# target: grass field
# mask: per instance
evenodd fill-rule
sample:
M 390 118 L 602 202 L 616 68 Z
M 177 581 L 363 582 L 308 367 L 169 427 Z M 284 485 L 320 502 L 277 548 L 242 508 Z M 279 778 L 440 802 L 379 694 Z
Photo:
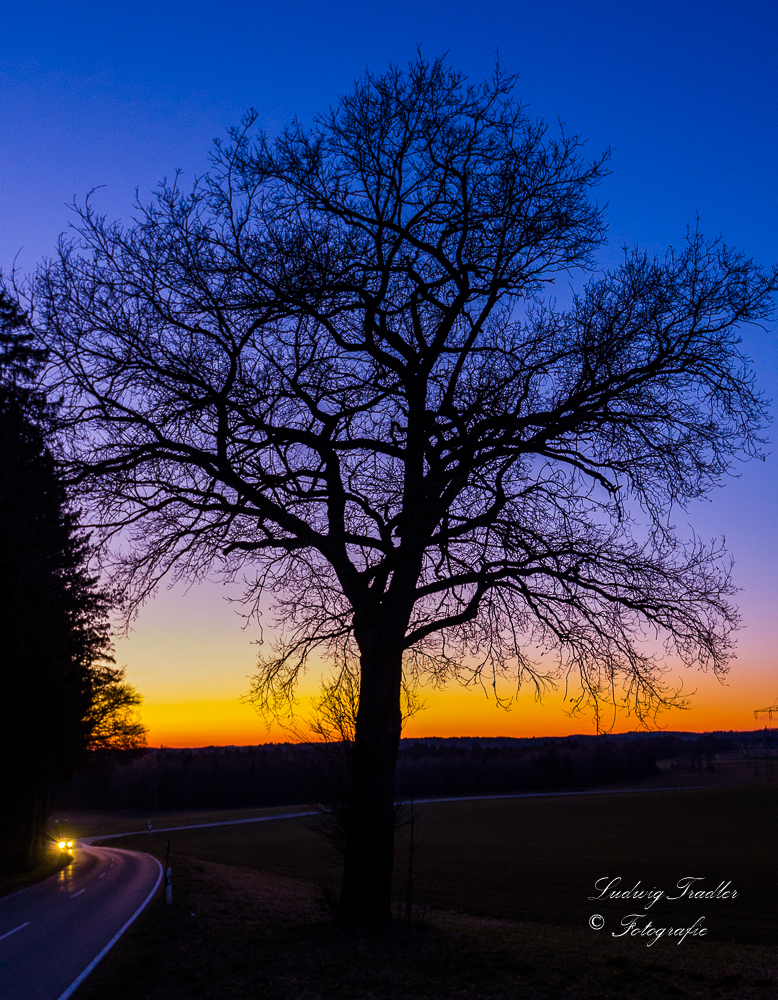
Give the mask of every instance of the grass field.
M 286 812 L 305 811 L 309 806 L 273 806 L 245 809 L 221 810 L 197 810 L 153 813 L 130 810 L 105 813 L 65 809 L 57 811 L 50 820 L 52 834 L 65 834 L 74 838 L 105 836 L 132 831 L 145 831 L 147 822 L 152 820 L 155 830 L 173 826 L 193 825 L 202 823 L 223 822 Z
M 615 888 L 661 889 L 667 896 L 678 895 L 678 880 L 689 877 L 701 879 L 692 889 L 714 890 L 723 882 L 738 893 L 736 898 L 697 901 L 686 896 L 674 903 L 662 898 L 650 908 L 649 917 L 677 923 L 704 916 L 709 939 L 765 943 L 778 940 L 778 913 L 773 894 L 776 836 L 778 832 L 778 788 L 730 787 L 641 793 L 432 803 L 415 807 L 419 821 L 414 858 L 414 903 L 499 919 L 524 920 L 583 927 L 593 912 L 601 914 L 610 930 L 628 913 L 643 912 L 643 904 L 627 900 L 592 900 L 598 879 L 622 879 Z M 171 848 L 175 855 L 312 882 L 338 884 L 338 858 L 311 828 L 310 820 L 283 821 L 171 833 Z M 408 856 L 407 829 L 398 833 L 396 891 L 399 900 L 406 896 Z M 112 841 L 114 845 L 161 852 L 168 835 L 152 835 Z
M 167 908 L 160 895 L 80 989 L 76 1000 L 434 1000 L 751 1000 L 778 997 L 774 863 L 778 789 L 730 787 L 634 794 L 442 803 L 417 806 L 419 817 L 415 916 L 422 924 L 396 923 L 384 933 L 347 932 L 333 924 L 318 883 L 337 881 L 338 861 L 303 821 L 283 821 L 171 833 L 174 902 Z M 590 901 L 596 878 L 620 876 L 629 888 L 639 879 L 646 887 L 670 890 L 684 876 L 704 877 L 706 889 L 730 880 L 738 899 L 659 901 L 647 911 L 655 926 L 687 926 L 702 914 L 710 935 L 677 942 L 665 936 L 651 945 L 639 937 L 611 937 L 625 914 L 641 911 L 640 901 Z M 152 835 L 109 842 L 162 854 L 168 835 Z M 401 830 L 398 848 L 398 898 L 403 895 L 406 862 Z M 587 921 L 594 912 L 604 916 L 605 929 L 591 930 Z
M 421 926 L 396 925 L 382 934 L 350 933 L 336 927 L 319 906 L 309 883 L 255 871 L 181 859 L 177 861 L 174 904 L 167 908 L 160 896 L 79 989 L 75 1000 L 502 1000 L 771 1000 L 778 995 L 773 948 L 745 945 L 685 946 L 647 949 L 633 941 L 608 939 L 588 929 L 506 921 L 437 912 Z

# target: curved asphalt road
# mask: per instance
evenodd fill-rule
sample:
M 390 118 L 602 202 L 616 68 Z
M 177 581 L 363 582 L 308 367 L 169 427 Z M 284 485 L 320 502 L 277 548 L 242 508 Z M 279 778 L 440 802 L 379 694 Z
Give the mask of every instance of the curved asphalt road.
M 89 846 L 92 839 L 105 840 L 129 835 L 122 833 L 80 841 L 74 851 L 74 862 L 52 878 L 0 900 L 0 1000 L 66 1000 L 150 900 L 162 877 L 161 864 L 149 855 L 121 849 Z M 588 791 L 465 796 L 452 798 L 416 800 L 417 804 L 469 800 L 603 794 L 645 791 L 672 791 L 676 788 L 658 789 L 604 789 Z M 158 829 L 156 833 L 178 830 L 261 822 L 311 815 L 316 811 L 306 811 Z
M 74 862 L 51 878 L 0 900 L 0 999 L 5 1000 L 65 1000 L 150 899 L 161 880 L 162 870 L 158 861 L 149 855 L 118 849 L 77 845 L 73 850 Z

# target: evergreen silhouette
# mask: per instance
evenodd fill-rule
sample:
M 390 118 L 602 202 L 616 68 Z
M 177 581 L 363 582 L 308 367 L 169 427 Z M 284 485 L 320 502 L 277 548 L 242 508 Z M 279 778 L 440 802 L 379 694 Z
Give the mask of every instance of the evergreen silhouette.
M 122 681 L 123 671 L 112 665 L 107 612 L 110 603 L 86 568 L 90 547 L 69 504 L 46 439 L 50 413 L 44 396 L 35 389 L 32 381 L 42 358 L 25 329 L 25 316 L 5 289 L 0 289 L 0 633 L 2 637 L 0 728 L 0 873 L 33 868 L 45 852 L 48 805 L 53 786 L 81 763 L 96 734 L 101 745 L 110 727 L 108 702 L 120 700 L 113 713 L 124 717 L 135 737 L 119 745 L 134 745 L 143 740 L 143 730 L 134 719 L 126 719 L 127 708 L 138 703 L 138 696 Z

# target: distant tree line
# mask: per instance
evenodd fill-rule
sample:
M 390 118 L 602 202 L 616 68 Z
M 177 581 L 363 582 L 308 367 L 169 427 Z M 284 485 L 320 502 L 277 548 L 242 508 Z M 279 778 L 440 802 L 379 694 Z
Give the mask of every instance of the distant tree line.
M 759 734 L 747 732 L 729 735 L 724 733 L 705 733 L 698 736 L 680 735 L 673 733 L 659 733 L 643 736 L 642 740 L 648 743 L 656 755 L 657 760 L 678 758 L 694 760 L 725 752 L 736 751 L 740 743 L 754 738 Z
M 398 794 L 403 798 L 448 795 L 510 794 L 516 792 L 571 789 L 649 777 L 656 773 L 656 759 L 650 747 L 634 742 L 603 742 L 593 745 L 586 745 L 575 740 L 553 741 L 538 746 L 492 745 L 474 739 L 470 744 L 450 746 L 444 743 L 414 743 L 405 748 L 398 761 L 397 778 Z
M 317 802 L 320 797 L 321 755 L 329 749 L 315 744 L 272 744 L 253 747 L 212 747 L 200 749 L 156 749 L 140 754 L 117 754 L 79 772 L 61 788 L 56 799 L 57 809 L 70 808 L 154 811 L 203 808 L 237 808 Z M 648 742 L 608 740 L 593 744 L 572 740 L 493 742 L 485 740 L 405 740 L 401 742 L 396 779 L 396 795 L 403 799 L 429 797 L 572 789 L 646 778 L 656 773 L 656 755 Z

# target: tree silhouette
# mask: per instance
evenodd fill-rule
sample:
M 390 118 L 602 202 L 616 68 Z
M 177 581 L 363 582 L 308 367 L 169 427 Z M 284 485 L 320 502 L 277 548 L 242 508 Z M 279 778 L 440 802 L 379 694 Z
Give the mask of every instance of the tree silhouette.
M 167 574 L 194 579 L 219 566 L 228 578 L 253 569 L 247 600 L 273 592 L 280 626 L 276 651 L 262 658 L 252 694 L 262 706 L 279 706 L 315 650 L 360 676 L 339 916 L 352 924 L 389 919 L 394 783 L 403 681 L 512 677 L 540 686 L 553 674 L 575 686 L 578 707 L 616 699 L 646 717 L 676 696 L 663 682 L 662 645 L 688 665 L 725 672 L 735 614 L 723 552 L 675 536 L 670 514 L 717 483 L 735 454 L 757 452 L 763 410 L 736 329 L 766 316 L 776 281 L 739 254 L 693 231 L 682 249 L 657 260 L 635 249 L 615 272 L 594 277 L 564 311 L 547 296 L 555 275 L 589 268 L 605 234 L 603 215 L 589 195 L 604 173 L 605 156 L 585 163 L 578 138 L 531 120 L 512 97 L 514 80 L 501 74 L 476 87 L 441 62 L 419 59 L 407 69 L 366 76 L 309 130 L 296 122 L 273 143 L 256 132 L 253 113 L 214 152 L 214 170 L 185 194 L 178 183 L 163 184 L 129 229 L 105 221 L 89 201 L 79 212 L 79 240 L 61 243 L 58 260 L 42 271 L 36 285 L 41 331 L 53 361 L 48 378 L 65 400 L 60 425 L 70 436 L 66 472 L 99 517 L 105 540 L 132 538 L 113 558 L 117 578 L 137 603 Z M 544 673 L 537 657 L 544 648 L 556 663 Z
M 0 701 L 0 871 L 18 871 L 35 865 L 45 848 L 48 803 L 53 784 L 82 762 L 85 749 L 109 744 L 137 746 L 145 742 L 145 732 L 131 713 L 139 697 L 123 679 L 123 670 L 112 665 L 107 618 L 108 600 L 86 568 L 90 549 L 72 512 L 45 441 L 45 429 L 50 417 L 44 398 L 30 383 L 43 356 L 31 346 L 25 319 L 13 298 L 0 286 L 0 633 L 3 637 L 2 694 Z

